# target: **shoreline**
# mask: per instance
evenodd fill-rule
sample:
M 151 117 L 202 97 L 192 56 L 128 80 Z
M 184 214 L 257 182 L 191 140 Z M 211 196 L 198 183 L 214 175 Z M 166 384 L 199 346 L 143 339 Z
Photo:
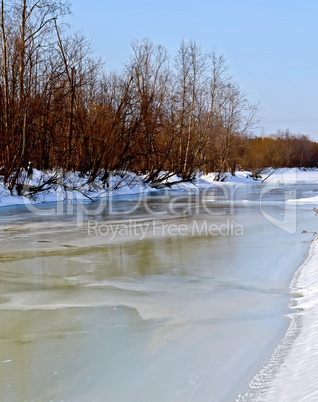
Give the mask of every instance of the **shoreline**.
M 305 262 L 296 272 L 291 285 L 293 291 L 291 305 L 293 320 L 300 322 L 300 329 L 291 346 L 290 351 L 287 355 L 283 365 L 265 395 L 268 401 L 278 400 L 282 402 L 286 402 L 291 400 L 291 396 L 298 401 L 314 401 L 318 400 L 318 390 L 314 373 L 317 373 L 318 365 L 317 338 L 318 306 L 318 282 L 317 278 L 318 256 L 318 239 L 316 238 L 311 244 L 308 256 Z
M 318 238 L 315 238 L 310 245 L 306 259 L 295 272 L 289 286 L 290 292 L 290 300 L 289 307 L 292 313 L 285 315 L 290 318 L 290 323 L 285 334 L 273 351 L 271 357 L 250 382 L 248 391 L 236 399 L 237 402 L 255 401 L 278 402 L 288 402 L 292 400 L 303 401 L 311 401 L 318 400 L 318 390 L 314 373 L 317 372 L 318 367 L 317 336 L 315 327 L 318 321 L 318 280 L 315 276 L 318 265 Z
M 126 178 L 117 186 L 116 176 L 114 176 L 109 189 L 105 189 L 97 179 L 96 186 L 91 186 L 82 178 L 76 173 L 69 178 L 67 183 L 68 189 L 63 191 L 57 184 L 55 189 L 51 188 L 43 191 L 35 195 L 34 199 L 14 194 L 13 196 L 3 183 L 2 176 L 0 176 L 0 210 L 4 207 L 25 206 L 27 207 L 32 205 L 61 202 L 83 202 L 96 201 L 104 198 L 120 196 L 128 196 L 153 193 L 162 191 L 166 192 L 173 191 L 183 191 L 192 192 L 230 185 L 250 185 L 262 183 L 262 178 L 266 180 L 264 186 L 269 183 L 292 184 L 299 182 L 318 183 L 318 168 L 284 168 L 278 169 L 268 168 L 263 175 L 263 176 L 256 180 L 252 179 L 250 171 L 236 171 L 234 177 L 228 172 L 224 172 L 225 181 L 215 181 L 216 173 L 211 172 L 207 174 L 198 173 L 196 178 L 191 182 L 185 182 L 176 176 L 172 176 L 162 183 L 164 187 L 156 189 L 143 183 L 142 177 L 130 172 L 126 173 Z M 35 169 L 33 179 L 26 182 L 30 185 L 40 185 L 44 179 L 50 177 L 42 172 Z

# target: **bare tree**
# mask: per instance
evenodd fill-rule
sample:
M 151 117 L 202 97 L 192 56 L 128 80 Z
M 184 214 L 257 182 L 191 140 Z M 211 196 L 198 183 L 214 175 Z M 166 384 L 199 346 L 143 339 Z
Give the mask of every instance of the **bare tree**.
M 0 19 L 2 43 L 0 61 L 0 164 L 5 166 L 5 175 L 11 191 L 17 188 L 22 171 L 31 159 L 36 168 L 46 169 L 59 167 L 63 169 L 78 170 L 92 182 L 98 176 L 103 178 L 106 184 L 111 170 L 125 171 L 130 170 L 143 175 L 145 182 L 153 184 L 177 173 L 183 180 L 193 180 L 197 169 L 224 171 L 234 167 L 249 130 L 255 120 L 257 107 L 250 105 L 240 88 L 228 75 L 224 58 L 212 53 L 205 53 L 195 41 L 181 43 L 171 68 L 166 48 L 155 45 L 148 39 L 132 42 L 132 54 L 123 71 L 104 74 L 101 61 L 92 57 L 89 45 L 81 34 L 66 35 L 58 17 L 70 11 L 67 2 L 52 0 L 15 0 L 7 6 L 2 0 Z
M 148 176 L 146 181 L 153 181 L 157 179 L 161 171 L 166 152 L 166 142 L 163 133 L 166 100 L 168 93 L 169 68 L 167 64 L 168 60 L 167 50 L 162 45 L 156 46 L 148 39 L 144 39 L 141 43 L 137 41 L 132 43 L 133 54 L 126 66 L 127 72 L 132 78 L 133 112 L 139 122 L 138 128 L 136 134 L 139 138 L 139 149 L 138 156 L 135 163 L 138 165 L 138 169 Z

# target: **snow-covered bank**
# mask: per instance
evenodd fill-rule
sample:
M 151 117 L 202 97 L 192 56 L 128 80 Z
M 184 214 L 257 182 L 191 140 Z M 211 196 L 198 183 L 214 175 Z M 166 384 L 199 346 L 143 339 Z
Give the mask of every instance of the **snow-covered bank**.
M 296 203 L 298 205 L 303 205 L 310 204 L 317 205 L 318 203 L 318 196 L 314 196 L 314 197 L 303 198 L 291 200 L 288 200 L 289 203 Z
M 292 401 L 303 402 L 313 402 L 318 400 L 318 387 L 316 374 L 318 370 L 318 338 L 317 334 L 318 320 L 318 238 L 312 242 L 307 259 L 295 274 L 290 287 L 292 297 L 290 308 L 295 311 L 290 315 L 291 323 L 285 336 L 275 350 L 269 362 L 254 378 L 250 384 L 250 390 L 244 395 L 239 397 L 237 401 L 245 401 L 288 402 Z
M 3 182 L 3 177 L 0 176 L 0 206 L 20 205 L 25 204 L 64 201 L 74 202 L 83 200 L 98 199 L 104 197 L 147 193 L 166 190 L 185 191 L 199 191 L 212 186 L 215 184 L 215 174 L 204 175 L 198 174 L 196 179 L 192 182 L 183 182 L 178 176 L 174 175 L 163 181 L 160 189 L 157 189 L 150 185 L 143 182 L 143 177 L 133 173 L 117 174 L 111 175 L 106 185 L 99 177 L 93 183 L 88 183 L 88 177 L 82 177 L 77 173 L 60 173 L 52 172 L 44 173 L 35 169 L 31 179 L 26 176 L 23 179 L 23 185 L 27 192 L 29 187 L 43 187 L 41 191 L 29 196 L 24 196 L 18 195 L 15 191 L 12 195 Z M 224 181 L 228 182 L 254 182 L 249 172 L 237 172 L 236 177 L 226 173 Z M 52 177 L 56 183 L 49 183 Z
M 5 206 L 35 203 L 42 203 L 62 201 L 66 201 L 73 202 L 85 200 L 96 199 L 110 195 L 125 195 L 134 194 L 151 190 L 149 186 L 145 185 L 138 176 L 130 173 L 123 175 L 118 174 L 111 176 L 107 186 L 99 177 L 92 183 L 88 183 L 88 177 L 83 177 L 78 173 L 55 171 L 44 172 L 34 169 L 32 177 L 22 176 L 23 185 L 22 190 L 26 196 L 18 195 L 15 189 L 12 195 L 3 181 L 3 177 L 0 176 L 0 207 Z M 42 188 L 39 191 L 32 192 L 32 187 Z
M 305 168 L 283 168 L 278 170 L 268 169 L 265 173 L 261 173 L 264 180 L 268 175 L 266 182 L 278 182 L 287 184 L 290 183 L 304 182 L 311 183 L 318 183 L 318 172 L 316 168 L 309 169 Z
M 318 338 L 317 334 L 318 320 L 318 241 L 316 239 L 311 246 L 308 258 L 297 272 L 291 285 L 292 294 L 294 295 L 292 301 L 292 307 L 295 311 L 292 318 L 294 322 L 298 321 L 298 325 L 301 326 L 298 334 L 287 356 L 264 397 L 266 401 L 276 401 L 285 402 L 295 401 L 299 402 L 304 401 L 318 401 L 318 387 L 317 383 L 318 361 Z
M 234 177 L 229 173 L 223 174 L 222 181 L 216 181 L 217 173 L 210 173 L 206 175 L 199 173 L 194 181 L 190 183 L 181 181 L 179 177 L 174 175 L 164 181 L 161 189 L 155 189 L 154 187 L 143 182 L 143 177 L 133 173 L 117 174 L 112 175 L 107 186 L 100 179 L 96 179 L 93 183 L 87 183 L 87 177 L 82 177 L 77 173 L 66 173 L 63 180 L 57 176 L 57 183 L 44 185 L 42 191 L 37 193 L 32 196 L 20 196 L 16 194 L 11 194 L 3 182 L 3 177 L 0 176 L 0 206 L 21 205 L 25 204 L 64 201 L 74 201 L 96 199 L 103 197 L 147 193 L 166 190 L 185 191 L 191 192 L 203 190 L 215 186 L 222 186 L 232 183 L 255 184 L 255 180 L 251 176 L 251 172 L 247 171 L 237 171 Z M 298 181 L 312 183 L 318 183 L 318 173 L 317 169 L 280 169 L 276 170 L 270 169 L 266 170 L 257 181 L 260 182 L 266 178 L 266 183 L 295 183 Z M 35 169 L 32 179 L 25 177 L 24 182 L 25 187 L 42 185 L 56 174 L 56 172 L 44 173 Z M 311 203 L 317 201 L 312 199 L 307 202 Z M 301 200 L 305 203 L 307 200 Z

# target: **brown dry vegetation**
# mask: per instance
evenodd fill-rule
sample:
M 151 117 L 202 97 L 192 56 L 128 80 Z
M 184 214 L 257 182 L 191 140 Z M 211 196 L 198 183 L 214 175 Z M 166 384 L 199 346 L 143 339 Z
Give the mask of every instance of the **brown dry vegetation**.
M 187 180 L 191 180 L 197 170 L 221 172 L 239 167 L 256 170 L 267 166 L 316 166 L 318 158 L 318 145 L 304 136 L 294 136 L 287 131 L 268 138 L 254 138 L 250 135 L 257 118 L 258 106 L 249 104 L 244 93 L 228 74 L 224 58 L 213 53 L 204 53 L 195 41 L 182 42 L 175 56 L 171 59 L 162 45 L 156 46 L 148 39 L 132 43 L 132 54 L 122 71 L 105 73 L 101 61 L 93 58 L 85 38 L 77 34 L 70 37 L 59 18 L 69 12 L 68 3 L 55 0 L 18 0 L 7 2 L 1 1 L 0 106 L 0 167 L 10 190 L 14 188 L 22 170 L 31 160 L 34 167 L 40 169 L 62 168 L 88 174 L 91 181 L 102 172 L 106 182 L 109 170 L 143 172 L 146 181 L 153 183 L 163 178 L 162 172 L 172 172 Z

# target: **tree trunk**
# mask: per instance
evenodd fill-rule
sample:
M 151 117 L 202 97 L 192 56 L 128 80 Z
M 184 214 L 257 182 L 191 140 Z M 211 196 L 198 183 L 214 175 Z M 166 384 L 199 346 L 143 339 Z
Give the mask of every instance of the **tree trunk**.
M 5 31 L 4 22 L 4 0 L 1 0 L 1 31 L 2 35 L 3 57 L 3 68 L 4 90 L 4 94 L 5 98 L 4 103 L 4 116 L 5 132 L 7 135 L 8 121 L 8 82 L 7 61 L 7 48 Z

